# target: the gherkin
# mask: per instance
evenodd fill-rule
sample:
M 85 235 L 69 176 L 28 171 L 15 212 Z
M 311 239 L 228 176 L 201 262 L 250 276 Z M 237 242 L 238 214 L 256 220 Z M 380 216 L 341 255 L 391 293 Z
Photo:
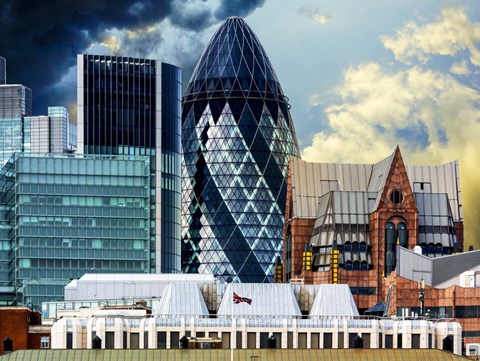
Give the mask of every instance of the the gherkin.
M 221 280 L 237 282 L 273 282 L 273 270 L 276 257 L 282 255 L 282 232 L 285 211 L 287 168 L 289 156 L 298 156 L 299 151 L 288 103 L 276 75 L 266 54 L 258 39 L 242 18 L 231 17 L 216 32 L 201 57 L 193 73 L 183 100 L 182 129 L 183 164 L 182 235 L 182 266 L 184 272 L 213 274 Z

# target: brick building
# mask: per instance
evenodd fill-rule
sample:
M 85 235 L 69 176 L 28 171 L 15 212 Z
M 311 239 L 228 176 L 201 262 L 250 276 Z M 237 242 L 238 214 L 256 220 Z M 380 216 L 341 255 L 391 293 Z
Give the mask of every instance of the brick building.
M 300 282 L 305 284 L 344 283 L 349 285 L 360 312 L 365 312 L 371 307 L 388 301 L 389 315 L 415 312 L 419 314 L 419 280 L 430 277 L 425 287 L 423 314 L 430 308 L 432 314 L 458 318 L 464 327 L 464 336 L 471 342 L 480 342 L 480 329 L 478 315 L 480 307 L 480 280 L 475 276 L 475 267 L 480 265 L 480 254 L 473 252 L 458 254 L 463 248 L 463 217 L 459 173 L 457 161 L 437 166 L 405 166 L 398 146 L 391 155 L 375 164 L 355 164 L 309 163 L 297 158 L 291 158 L 289 165 L 286 212 L 284 231 L 283 282 Z M 467 286 L 460 281 L 465 272 L 474 274 L 472 281 Z M 423 275 L 412 271 L 429 269 L 431 273 Z M 408 251 L 417 246 L 417 253 Z M 403 274 L 398 273 L 399 268 L 404 270 Z
M 403 248 L 399 248 L 397 258 L 397 268 L 383 282 L 384 299 L 386 299 L 389 287 L 393 284 L 388 307 L 389 315 L 423 314 L 429 317 L 438 318 L 455 318 L 462 326 L 463 339 L 465 344 L 474 343 L 480 343 L 480 250 L 467 252 L 439 258 L 428 258 L 419 253 Z M 419 296 L 421 291 L 423 295 L 423 310 L 420 309 L 420 303 Z
M 41 326 L 41 313 L 37 311 L 33 311 L 26 307 L 0 307 L 0 340 L 3 341 L 7 337 L 11 339 L 13 343 L 13 351 L 18 350 L 31 349 L 50 348 L 50 326 Z M 0 355 L 4 355 L 4 346 L 3 342 L 0 342 Z

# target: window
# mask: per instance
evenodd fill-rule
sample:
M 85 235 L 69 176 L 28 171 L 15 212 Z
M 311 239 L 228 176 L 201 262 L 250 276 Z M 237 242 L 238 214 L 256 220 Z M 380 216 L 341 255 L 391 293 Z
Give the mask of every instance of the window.
M 157 332 L 157 348 L 160 349 L 166 349 L 167 339 L 167 333 L 165 332 Z
M 328 349 L 334 348 L 333 347 L 333 333 L 325 333 L 323 334 L 324 338 L 324 343 L 323 348 Z
M 43 349 L 49 349 L 50 347 L 50 341 L 49 336 L 41 336 L 40 341 L 40 348 Z
M 66 337 L 66 348 L 69 349 L 73 349 L 73 333 L 71 332 L 67 332 Z
M 397 190 L 393 190 L 390 195 L 390 200 L 395 204 L 400 204 L 403 200 L 403 195 L 401 191 Z

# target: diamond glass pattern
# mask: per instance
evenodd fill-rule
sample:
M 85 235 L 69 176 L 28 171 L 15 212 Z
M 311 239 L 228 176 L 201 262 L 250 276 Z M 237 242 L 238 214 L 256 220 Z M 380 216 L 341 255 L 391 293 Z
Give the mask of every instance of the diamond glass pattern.
M 182 128 L 183 166 L 183 181 L 182 267 L 184 272 L 210 273 L 225 281 L 244 282 L 272 282 L 274 264 L 277 256 L 282 256 L 282 232 L 284 219 L 288 160 L 291 155 L 298 156 L 299 151 L 288 103 L 268 58 L 257 37 L 242 19 L 233 17 L 226 20 L 213 37 L 196 66 L 183 100 Z

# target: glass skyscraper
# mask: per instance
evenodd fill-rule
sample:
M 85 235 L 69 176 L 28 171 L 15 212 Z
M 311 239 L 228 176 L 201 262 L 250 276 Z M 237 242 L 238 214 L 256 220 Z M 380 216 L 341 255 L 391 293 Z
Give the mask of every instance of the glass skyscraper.
M 0 161 L 2 166 L 8 160 L 13 153 L 23 151 L 23 117 L 31 115 L 32 107 L 32 93 L 30 89 L 22 85 L 16 84 L 5 84 L 0 86 Z
M 153 200 L 150 205 L 150 241 L 148 248 L 150 252 L 150 272 L 161 273 L 180 272 L 181 202 L 180 180 L 181 172 L 181 71 L 178 67 L 153 60 L 127 57 L 91 55 L 78 55 L 77 60 L 78 83 L 77 98 L 78 152 L 88 154 L 126 155 L 131 157 L 142 156 L 150 156 L 151 186 L 150 192 Z
M 267 55 L 254 33 L 241 18 L 231 17 L 218 29 L 202 55 L 193 73 L 183 100 L 182 123 L 183 172 L 182 227 L 182 267 L 185 272 L 210 273 L 223 280 L 238 282 L 273 282 L 273 269 L 277 256 L 282 256 L 282 233 L 285 209 L 287 169 L 289 156 L 299 156 L 298 144 L 289 110 L 289 105 Z
M 150 229 L 151 178 L 149 157 L 107 156 L 60 154 L 35 154 L 17 153 L 3 167 L 0 174 L 0 210 L 2 214 L 0 221 L 0 304 L 11 304 L 13 298 L 20 304 L 41 305 L 42 301 L 63 300 L 64 287 L 71 279 L 79 278 L 86 273 L 128 273 L 139 272 L 148 273 L 150 261 L 148 249 Z
M 69 114 L 65 107 L 58 106 L 56 107 L 48 107 L 48 116 L 43 115 L 26 117 L 23 118 L 23 147 L 24 152 L 33 153 L 62 153 L 73 152 L 76 148 L 76 125 L 69 122 Z
M 48 107 L 48 115 L 32 116 L 32 90 L 20 84 L 6 84 L 6 60 L 0 56 L 0 166 L 6 163 L 14 152 L 29 152 L 54 153 L 71 152 L 76 149 L 76 125 L 70 123 L 67 109 L 63 107 Z

